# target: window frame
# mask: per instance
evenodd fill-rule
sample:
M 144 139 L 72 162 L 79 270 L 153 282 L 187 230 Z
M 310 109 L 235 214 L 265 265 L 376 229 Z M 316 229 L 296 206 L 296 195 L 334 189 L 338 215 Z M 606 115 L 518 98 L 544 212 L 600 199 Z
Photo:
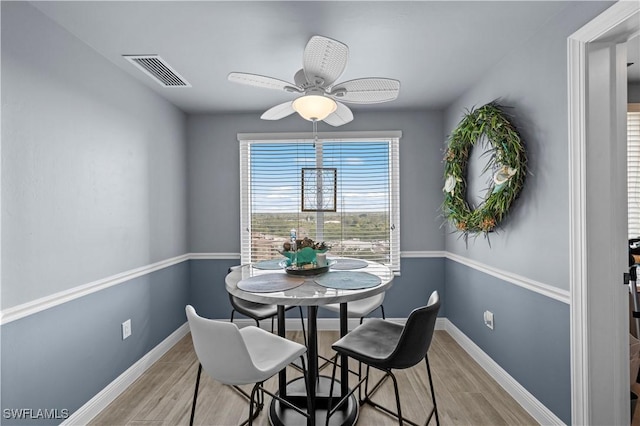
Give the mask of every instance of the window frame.
M 241 264 L 251 263 L 251 227 L 250 170 L 249 148 L 251 144 L 264 143 L 312 143 L 317 140 L 324 142 L 388 142 L 390 153 L 389 161 L 390 187 L 390 213 L 389 246 L 390 261 L 387 265 L 396 273 L 400 273 L 400 167 L 399 148 L 402 131 L 365 131 L 337 132 L 299 133 L 238 133 L 237 138 L 239 142 L 240 160 L 240 227 L 241 249 Z M 320 218 L 322 213 L 318 213 Z
M 627 111 L 627 188 L 628 214 L 628 236 L 630 239 L 640 237 L 640 171 L 635 171 L 632 179 L 631 170 L 640 167 L 640 134 L 635 134 L 634 140 L 631 140 L 631 131 L 633 125 L 633 131 L 637 133 L 640 128 L 640 103 L 629 103 Z M 630 122 L 634 122 L 630 126 Z

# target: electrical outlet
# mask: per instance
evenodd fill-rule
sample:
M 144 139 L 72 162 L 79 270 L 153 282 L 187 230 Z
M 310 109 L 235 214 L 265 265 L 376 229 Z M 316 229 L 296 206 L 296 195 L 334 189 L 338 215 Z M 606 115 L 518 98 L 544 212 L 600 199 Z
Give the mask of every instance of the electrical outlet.
M 129 319 L 122 323 L 122 338 L 123 340 L 129 337 L 132 333 L 131 323 L 131 319 Z
M 494 329 L 494 316 L 492 312 L 490 311 L 485 311 L 484 314 L 484 322 L 486 326 L 492 330 Z

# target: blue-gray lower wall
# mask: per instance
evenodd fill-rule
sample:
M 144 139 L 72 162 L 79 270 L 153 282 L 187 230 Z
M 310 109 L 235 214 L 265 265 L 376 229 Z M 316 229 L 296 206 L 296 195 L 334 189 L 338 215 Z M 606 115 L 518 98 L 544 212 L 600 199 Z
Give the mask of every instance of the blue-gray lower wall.
M 566 424 L 571 424 L 571 402 L 569 305 L 504 281 L 451 260 L 446 260 L 445 265 L 446 298 L 445 303 L 447 318 L 519 383 Z M 494 331 L 487 328 L 483 321 L 484 310 L 492 311 L 494 315 Z
M 190 267 L 190 285 L 189 289 L 190 297 L 190 302 L 201 316 L 213 319 L 221 319 L 230 317 L 231 307 L 225 287 L 225 276 L 227 275 L 229 267 L 234 266 L 239 264 L 239 260 L 226 259 L 222 260 L 201 259 L 197 260 L 192 259 L 189 263 Z
M 20 420 L 12 419 L 6 409 L 33 409 L 35 418 L 37 409 L 50 409 L 67 410 L 70 415 L 83 405 L 178 328 L 186 321 L 184 307 L 188 301 L 189 261 L 171 266 L 3 325 L 1 329 L 1 386 L 2 424 L 58 424 L 63 420 L 33 419 Z M 131 318 L 133 334 L 123 342 L 121 336 L 121 323 Z

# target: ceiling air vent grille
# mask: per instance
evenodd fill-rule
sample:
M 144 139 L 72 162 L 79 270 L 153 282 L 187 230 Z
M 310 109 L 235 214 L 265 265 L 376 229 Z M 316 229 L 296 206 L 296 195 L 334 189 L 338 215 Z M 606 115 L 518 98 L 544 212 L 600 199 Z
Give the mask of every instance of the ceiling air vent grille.
M 164 87 L 191 87 L 191 85 L 179 74 L 171 67 L 167 63 L 164 59 L 157 55 L 123 55 L 123 57 L 132 63 Z

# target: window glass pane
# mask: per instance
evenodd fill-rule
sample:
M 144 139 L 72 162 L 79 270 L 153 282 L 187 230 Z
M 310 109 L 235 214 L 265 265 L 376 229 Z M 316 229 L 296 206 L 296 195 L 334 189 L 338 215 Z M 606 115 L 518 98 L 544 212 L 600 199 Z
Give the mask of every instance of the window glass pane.
M 278 250 L 282 250 L 283 243 L 288 240 L 290 230 L 299 228 L 301 198 L 300 173 L 301 167 L 315 166 L 315 150 L 312 143 L 305 144 L 299 143 L 256 143 L 250 145 L 250 167 L 249 171 L 251 222 L 251 262 L 278 257 Z
M 338 171 L 338 212 L 324 214 L 324 238 L 333 246 L 332 253 L 342 256 L 362 258 L 389 264 L 390 214 L 390 203 L 389 146 L 388 142 L 324 143 L 323 148 L 323 164 L 327 167 L 336 167 Z
M 331 248 L 329 255 L 353 257 L 381 262 L 399 271 L 398 150 L 398 139 L 365 141 L 340 139 L 316 141 L 241 141 L 242 228 L 242 263 L 275 258 L 289 237 L 291 229 L 295 229 L 299 240 L 307 236 L 317 242 L 325 241 Z M 302 168 L 335 169 L 337 178 L 335 189 L 336 211 L 302 211 Z M 321 184 L 316 190 L 319 195 L 323 189 Z

